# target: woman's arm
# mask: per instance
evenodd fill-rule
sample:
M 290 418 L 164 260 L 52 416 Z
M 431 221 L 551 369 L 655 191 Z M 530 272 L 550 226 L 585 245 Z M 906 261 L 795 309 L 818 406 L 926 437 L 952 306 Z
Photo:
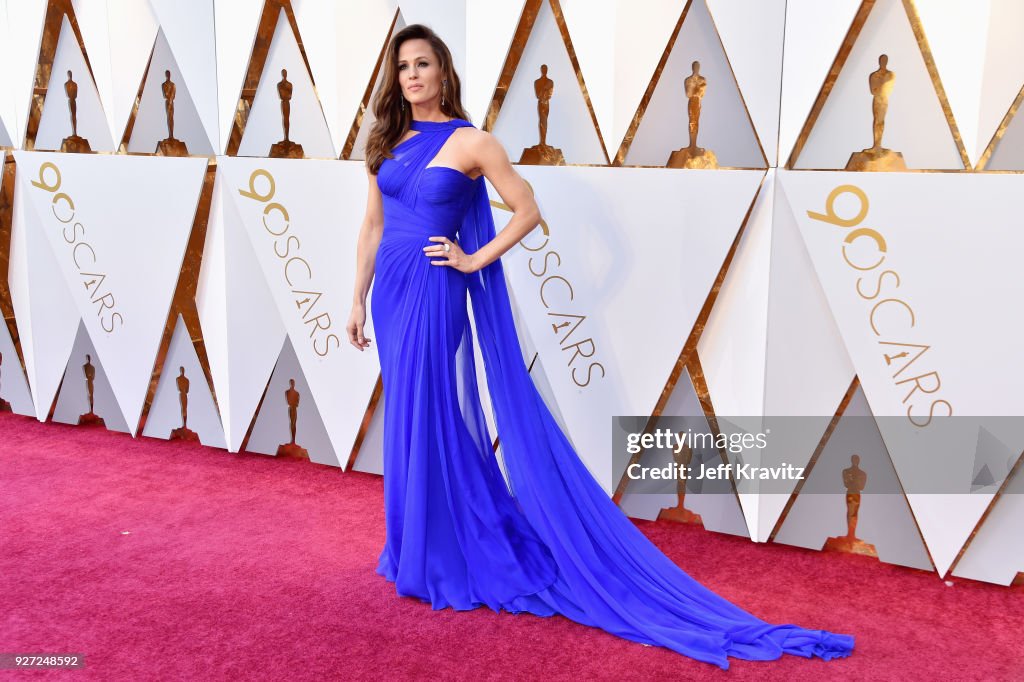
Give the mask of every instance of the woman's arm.
M 477 161 L 477 165 L 507 206 L 514 212 L 506 227 L 496 234 L 495 238 L 478 249 L 472 256 L 474 269 L 479 270 L 499 258 L 533 230 L 540 223 L 541 215 L 530 187 L 512 166 L 504 148 L 495 136 L 485 132 L 476 137 L 472 146 Z
M 474 129 L 471 135 L 467 136 L 466 159 L 473 159 L 467 165 L 481 171 L 514 214 L 509 222 L 495 237 L 472 254 L 466 254 L 454 243 L 447 254 L 443 249 L 444 237 L 430 237 L 431 241 L 443 242 L 436 246 L 424 247 L 428 256 L 447 256 L 447 260 L 431 260 L 433 264 L 450 266 L 467 273 L 478 271 L 499 258 L 535 228 L 541 221 L 540 212 L 529 186 L 513 167 L 503 146 L 492 134 Z
M 368 195 L 366 212 L 357 240 L 355 289 L 350 317 L 346 328 L 350 342 L 361 351 L 368 347 L 371 340 L 365 337 L 363 332 L 366 316 L 365 305 L 367 296 L 374 273 L 375 260 L 383 229 L 383 218 L 382 197 L 374 175 L 367 170 L 368 182 Z

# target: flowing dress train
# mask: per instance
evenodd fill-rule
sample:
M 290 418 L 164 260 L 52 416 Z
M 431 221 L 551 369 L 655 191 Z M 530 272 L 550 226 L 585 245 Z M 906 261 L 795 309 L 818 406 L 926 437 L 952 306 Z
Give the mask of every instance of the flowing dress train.
M 384 229 L 376 257 L 371 310 L 383 380 L 385 541 L 376 570 L 405 594 L 440 608 L 466 610 L 480 607 L 547 616 L 557 614 L 634 641 L 662 646 L 727 670 L 729 656 L 751 660 L 773 660 L 785 653 L 829 659 L 850 655 L 854 642 L 850 635 L 766 623 L 699 584 L 661 552 L 614 503 L 579 458 L 532 383 L 520 350 L 500 259 L 470 276 L 450 267 L 432 265 L 422 250 L 430 236 L 445 235 L 471 254 L 494 237 L 495 229 L 484 178 L 473 179 L 455 168 L 430 164 L 454 131 L 471 123 L 457 119 L 447 122 L 411 122 L 416 134 L 397 145 L 375 177 L 383 197 Z M 467 296 L 471 303 L 509 482 L 498 466 L 479 397 Z

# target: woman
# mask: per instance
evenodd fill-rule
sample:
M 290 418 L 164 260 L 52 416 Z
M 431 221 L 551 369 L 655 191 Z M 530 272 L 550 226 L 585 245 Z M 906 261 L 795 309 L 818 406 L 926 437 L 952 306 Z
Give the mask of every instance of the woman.
M 375 123 L 366 146 L 370 198 L 359 238 L 355 297 L 347 334 L 360 351 L 371 346 L 364 334 L 366 296 L 375 273 L 371 306 L 384 389 L 384 461 L 386 540 L 376 571 L 395 584 L 397 592 L 443 608 L 462 610 L 480 607 L 549 616 L 557 613 L 631 640 L 665 647 L 728 669 L 728 656 L 764 660 L 790 653 L 829 659 L 850 654 L 853 637 L 763 622 L 698 584 L 655 547 L 611 500 L 577 456 L 532 383 L 518 343 L 500 257 L 538 224 L 541 217 L 528 186 L 512 167 L 500 142 L 469 124 L 460 102 L 460 84 L 448 48 L 429 28 L 414 24 L 396 33 L 385 59 L 382 86 L 374 102 Z M 466 293 L 470 296 L 509 481 L 507 486 L 497 463 L 479 399 Z M 484 176 L 514 213 L 506 228 L 496 236 Z

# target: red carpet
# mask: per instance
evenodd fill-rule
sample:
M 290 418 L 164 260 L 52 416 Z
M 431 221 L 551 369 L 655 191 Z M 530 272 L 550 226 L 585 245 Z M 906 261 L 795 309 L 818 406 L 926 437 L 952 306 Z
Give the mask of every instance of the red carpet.
M 432 610 L 429 605 L 398 596 L 373 570 L 384 538 L 381 478 L 258 455 L 234 455 L 204 447 L 53 424 L 0 414 L 0 652 L 72 652 L 86 655 L 85 670 L 35 672 L 50 679 L 124 679 L 511 678 L 818 679 L 828 675 L 850 679 L 1024 679 L 1024 591 L 960 580 L 950 587 L 933 575 L 850 555 L 830 555 L 745 540 L 663 523 L 637 522 L 644 532 L 695 578 L 765 619 L 854 634 L 858 645 L 851 658 L 829 662 L 789 657 L 767 664 L 734 660 L 728 673 L 664 649 L 642 646 L 557 617 Z M 25 671 L 0 671 L 6 680 L 27 678 Z

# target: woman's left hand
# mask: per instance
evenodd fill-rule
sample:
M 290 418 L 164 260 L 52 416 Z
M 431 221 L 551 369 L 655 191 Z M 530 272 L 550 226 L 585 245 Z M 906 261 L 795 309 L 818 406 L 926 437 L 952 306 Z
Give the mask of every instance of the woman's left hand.
M 477 270 L 474 255 L 463 252 L 459 245 L 446 237 L 442 236 L 429 237 L 429 241 L 441 242 L 435 245 L 424 247 L 424 255 L 428 257 L 442 256 L 446 259 L 431 260 L 431 264 L 438 265 L 450 266 L 464 273 L 471 273 Z M 449 250 L 445 250 L 446 243 Z

